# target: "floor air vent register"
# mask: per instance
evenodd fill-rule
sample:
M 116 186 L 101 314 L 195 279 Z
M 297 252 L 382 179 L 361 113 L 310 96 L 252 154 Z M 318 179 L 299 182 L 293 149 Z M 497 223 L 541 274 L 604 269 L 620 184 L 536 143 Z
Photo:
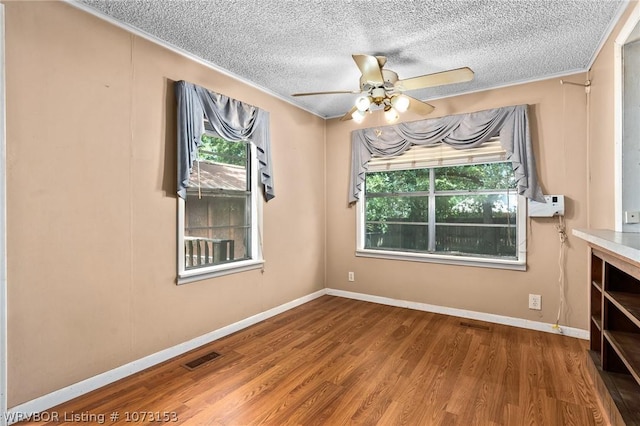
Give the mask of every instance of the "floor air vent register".
M 202 356 L 187 363 L 183 364 L 183 368 L 184 367 L 189 370 L 193 370 L 204 365 L 221 356 L 218 352 L 211 352 Z

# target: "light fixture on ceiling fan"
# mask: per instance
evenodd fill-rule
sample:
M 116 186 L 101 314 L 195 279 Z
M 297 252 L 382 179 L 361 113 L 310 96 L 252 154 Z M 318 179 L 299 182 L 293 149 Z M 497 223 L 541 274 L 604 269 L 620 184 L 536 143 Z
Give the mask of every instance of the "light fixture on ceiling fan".
M 375 90 L 384 90 L 382 89 L 374 89 L 374 95 L 363 95 L 357 98 L 355 102 L 356 110 L 351 113 L 351 118 L 358 123 L 361 123 L 364 119 L 367 112 L 371 112 L 371 106 L 373 105 L 382 106 L 386 121 L 390 123 L 397 121 L 399 118 L 399 114 L 407 111 L 411 102 L 408 96 L 401 94 L 395 94 L 388 96 L 380 96 L 375 93 Z
M 442 85 L 470 81 L 475 77 L 472 70 L 466 67 L 400 80 L 394 71 L 383 68 L 387 60 L 385 56 L 358 55 L 351 55 L 362 74 L 360 78 L 360 91 L 340 91 L 297 93 L 291 96 L 306 96 L 328 94 L 338 94 L 349 93 L 360 94 L 351 110 L 342 117 L 341 122 L 352 119 L 359 123 L 363 122 L 367 113 L 371 113 L 374 106 L 383 109 L 386 122 L 393 123 L 399 119 L 399 114 L 409 110 L 422 115 L 426 115 L 432 112 L 435 108 L 431 105 L 420 100 L 404 94 L 405 91 L 413 90 Z

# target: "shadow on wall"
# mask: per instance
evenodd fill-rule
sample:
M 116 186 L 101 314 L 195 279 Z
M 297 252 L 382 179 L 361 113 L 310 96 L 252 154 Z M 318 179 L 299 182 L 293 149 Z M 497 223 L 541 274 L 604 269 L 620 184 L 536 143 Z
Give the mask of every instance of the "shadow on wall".
M 164 165 L 162 173 L 161 189 L 164 193 L 166 197 L 177 198 L 177 155 L 176 140 L 177 124 L 176 99 L 174 89 L 175 80 L 166 79 L 164 94 L 165 101 L 165 123 L 164 142 L 165 146 L 164 153 L 164 160 L 159 163 Z

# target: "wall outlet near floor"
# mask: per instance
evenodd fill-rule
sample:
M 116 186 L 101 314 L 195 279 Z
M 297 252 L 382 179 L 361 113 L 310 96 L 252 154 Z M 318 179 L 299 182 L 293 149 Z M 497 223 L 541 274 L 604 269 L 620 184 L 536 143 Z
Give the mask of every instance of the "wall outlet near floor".
M 356 281 L 355 280 L 354 272 L 348 272 L 348 281 L 352 282 Z
M 529 294 L 529 309 L 536 310 L 541 310 L 541 295 L 531 294 Z

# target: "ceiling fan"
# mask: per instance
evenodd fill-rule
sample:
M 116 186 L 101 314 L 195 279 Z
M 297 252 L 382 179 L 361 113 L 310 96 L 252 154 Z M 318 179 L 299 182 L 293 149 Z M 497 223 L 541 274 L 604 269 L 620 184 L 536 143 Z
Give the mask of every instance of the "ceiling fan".
M 342 94 L 347 93 L 360 94 L 351 110 L 342 117 L 341 122 L 352 119 L 359 123 L 363 121 L 367 112 L 371 112 L 372 107 L 377 106 L 384 109 L 385 119 L 391 123 L 396 121 L 399 117 L 399 113 L 409 110 L 422 115 L 428 114 L 435 110 L 433 106 L 420 100 L 405 94 L 407 91 L 448 84 L 470 81 L 474 78 L 474 73 L 470 68 L 466 67 L 400 80 L 397 73 L 384 67 L 388 58 L 384 56 L 376 56 L 360 54 L 351 55 L 362 74 L 360 78 L 360 90 L 352 91 L 335 91 L 296 93 L 291 96 L 306 96 L 330 94 Z

